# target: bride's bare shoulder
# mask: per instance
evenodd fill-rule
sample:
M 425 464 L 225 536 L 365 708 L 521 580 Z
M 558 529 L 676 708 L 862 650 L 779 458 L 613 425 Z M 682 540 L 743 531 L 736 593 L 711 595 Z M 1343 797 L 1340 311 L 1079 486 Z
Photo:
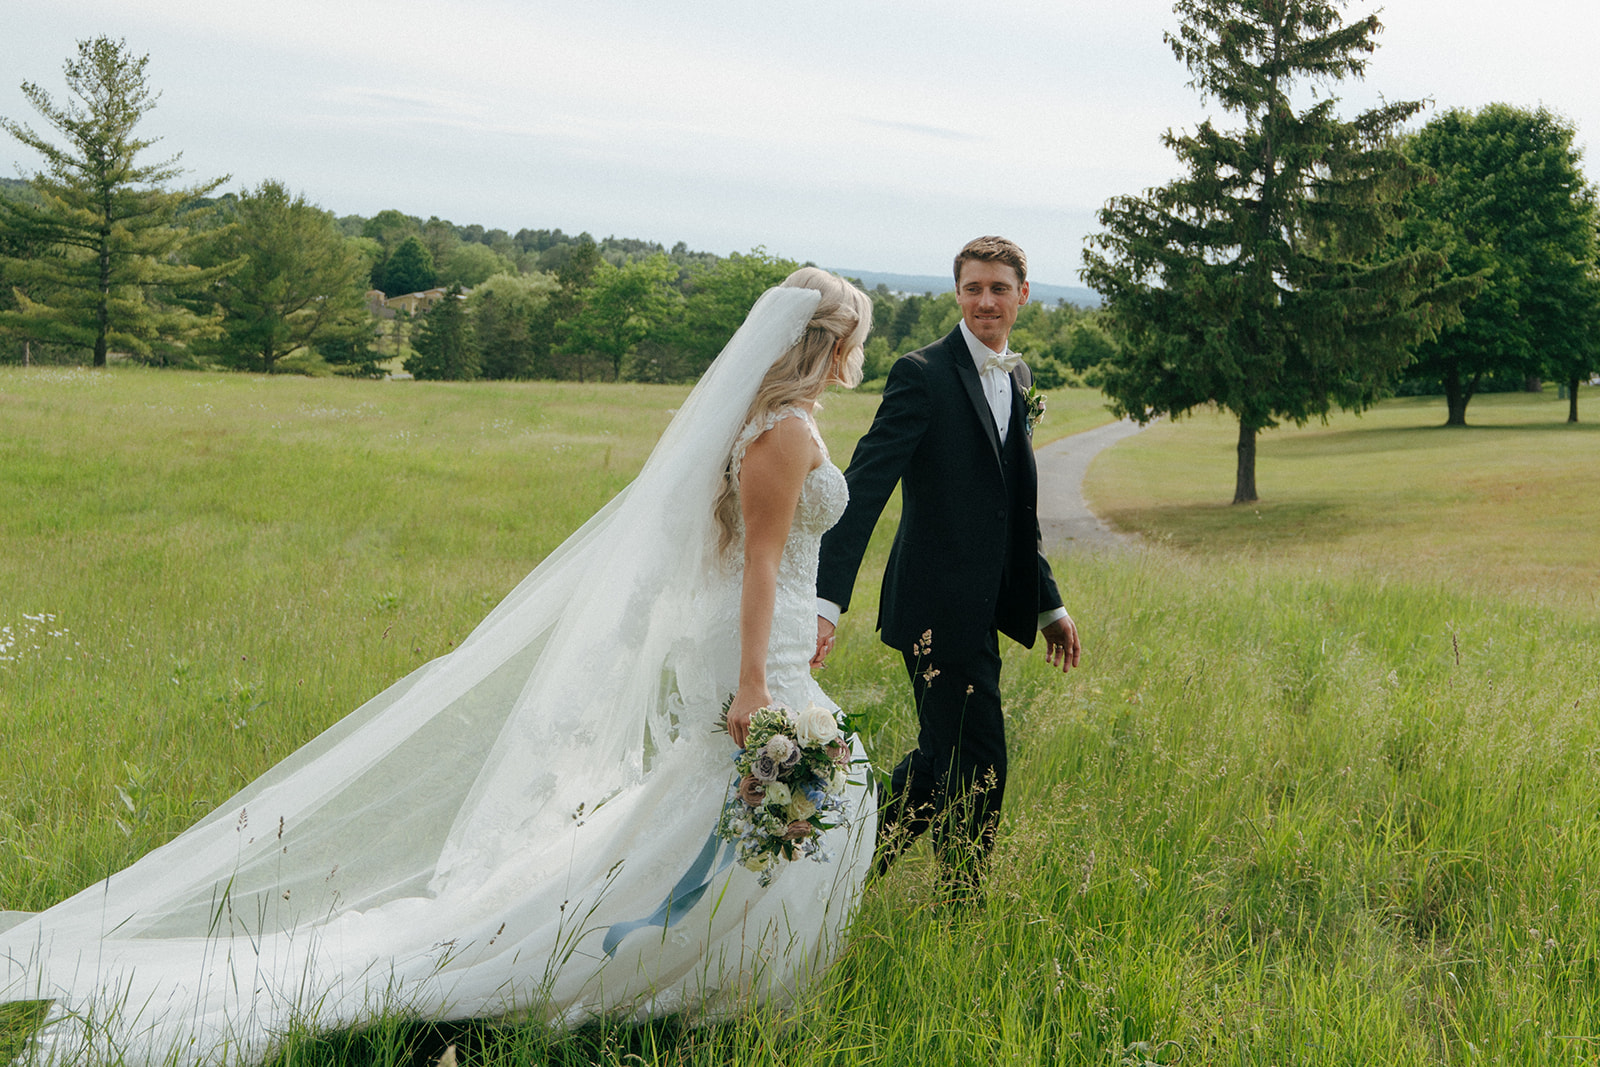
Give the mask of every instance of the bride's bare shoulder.
M 755 436 L 747 452 L 754 456 L 758 451 L 787 456 L 807 454 L 816 448 L 808 422 L 803 412 L 795 412 L 796 417 L 781 417 Z

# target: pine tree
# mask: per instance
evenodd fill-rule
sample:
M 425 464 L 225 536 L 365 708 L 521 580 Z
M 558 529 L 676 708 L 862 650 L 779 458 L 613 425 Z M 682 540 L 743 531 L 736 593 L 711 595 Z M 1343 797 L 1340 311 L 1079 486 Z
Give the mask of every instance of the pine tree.
M 337 227 L 332 215 L 307 202 L 303 195 L 292 195 L 281 183 L 269 180 L 238 198 L 232 224 L 207 237 L 196 252 L 195 261 L 207 265 L 243 261 L 239 270 L 208 290 L 208 296 L 226 311 L 218 344 L 225 359 L 236 366 L 272 373 L 279 360 L 301 350 L 326 344 L 341 352 L 358 351 L 372 340 L 373 328 L 365 299 L 368 272 L 362 255 Z
M 478 357 L 473 345 L 468 326 L 465 301 L 460 286 L 452 286 L 444 296 L 425 313 L 412 342 L 414 354 L 405 360 L 405 370 L 418 380 L 469 380 L 479 376 Z
M 426 290 L 434 286 L 436 272 L 432 254 L 417 236 L 412 235 L 405 238 L 395 249 L 383 266 L 381 289 L 390 297 Z
M 162 185 L 181 173 L 178 155 L 157 163 L 141 163 L 138 156 L 156 142 L 134 137 L 134 128 L 159 97 L 146 86 L 147 56 L 132 57 L 124 43 L 103 36 L 78 43 L 78 57 L 65 62 L 65 79 L 73 99 L 58 105 L 42 87 L 25 81 L 21 90 L 35 109 L 65 140 L 59 147 L 24 124 L 0 117 L 0 127 L 44 157 L 46 169 L 32 180 L 43 204 L 0 198 L 0 227 L 12 234 L 12 242 L 38 250 L 33 254 L 0 258 L 0 277 L 13 288 L 18 308 L 0 312 L 0 328 L 33 339 L 92 349 L 94 366 L 104 366 L 112 346 L 146 358 L 163 358 L 196 336 L 216 331 L 216 318 L 204 319 L 174 302 L 173 296 L 204 286 L 237 268 L 234 262 L 203 269 L 177 261 L 192 232 L 177 216 L 227 179 L 221 178 L 188 189 L 168 191 Z
M 1122 343 L 1118 355 L 1104 367 L 1102 386 L 1121 413 L 1143 421 L 1213 403 L 1237 415 L 1239 424 L 1235 503 L 1256 501 L 1255 452 L 1257 434 L 1286 418 L 1300 425 L 1337 407 L 1359 411 L 1375 401 L 1409 358 L 1412 344 L 1437 330 L 1474 282 L 1437 285 L 1444 257 L 1430 249 L 1386 256 L 1380 253 L 1396 226 L 1402 194 L 1416 178 L 1394 141 L 1394 130 L 1423 107 L 1417 102 L 1390 103 L 1345 121 L 1330 94 L 1297 111 L 1291 92 L 1304 81 L 1322 87 L 1362 73 L 1381 26 L 1373 15 L 1344 26 L 1337 0 L 1180 0 L 1181 29 L 1165 39 L 1193 76 L 1191 86 L 1243 120 L 1242 129 L 1223 132 L 1207 120 L 1192 134 L 1167 133 L 1163 139 L 1187 168 L 1187 176 L 1142 195 L 1115 198 L 1098 215 L 1105 231 L 1092 238 L 1084 276 L 1102 295 Z

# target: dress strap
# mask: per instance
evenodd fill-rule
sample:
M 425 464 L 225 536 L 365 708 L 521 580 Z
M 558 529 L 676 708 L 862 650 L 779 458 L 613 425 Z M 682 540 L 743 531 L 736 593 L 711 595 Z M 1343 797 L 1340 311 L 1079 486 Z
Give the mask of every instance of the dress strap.
M 813 417 L 803 408 L 796 405 L 789 405 L 753 419 L 744 426 L 734 442 L 728 466 L 730 473 L 736 480 L 749 445 L 784 419 L 795 417 L 804 421 L 813 439 L 821 449 L 825 460 L 830 459 L 828 450 Z

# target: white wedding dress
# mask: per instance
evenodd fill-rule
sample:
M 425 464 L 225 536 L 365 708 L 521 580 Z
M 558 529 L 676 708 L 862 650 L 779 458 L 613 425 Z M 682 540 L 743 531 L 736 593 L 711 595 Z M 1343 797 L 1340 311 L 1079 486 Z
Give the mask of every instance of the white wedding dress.
M 767 888 L 711 836 L 732 775 L 732 741 L 714 727 L 738 677 L 739 547 L 728 562 L 714 554 L 711 503 L 726 466 L 779 417 L 810 417 L 791 408 L 745 428 L 737 424 L 766 368 L 800 333 L 818 300 L 812 289 L 771 289 L 690 396 L 636 480 L 517 587 L 454 652 L 419 669 L 334 726 L 168 845 L 42 914 L 0 913 L 0 1001 L 51 1000 L 50 1015 L 23 1055 L 41 1062 L 253 1062 L 289 1033 L 355 1027 L 386 1011 L 433 1019 L 506 1016 L 574 1026 L 594 1017 L 640 1018 L 674 1012 L 712 1019 L 760 1003 L 784 1004 L 837 951 L 870 860 L 875 814 L 865 761 L 856 766 L 844 823 L 822 836 L 827 862 L 789 861 Z M 814 582 L 819 538 L 845 508 L 844 476 L 828 461 L 808 474 L 782 560 L 767 670 L 773 699 L 799 709 L 828 702 L 806 666 L 816 644 Z

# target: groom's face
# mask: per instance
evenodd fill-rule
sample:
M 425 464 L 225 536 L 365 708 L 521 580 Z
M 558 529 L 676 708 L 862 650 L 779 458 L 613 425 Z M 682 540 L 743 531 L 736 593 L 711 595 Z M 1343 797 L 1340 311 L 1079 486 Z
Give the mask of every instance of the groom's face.
M 993 351 L 1003 351 L 1021 306 L 1028 301 L 1028 284 L 1019 280 L 1016 271 L 1007 264 L 992 261 L 966 260 L 962 265 L 957 291 L 958 302 L 967 326 L 978 339 Z

